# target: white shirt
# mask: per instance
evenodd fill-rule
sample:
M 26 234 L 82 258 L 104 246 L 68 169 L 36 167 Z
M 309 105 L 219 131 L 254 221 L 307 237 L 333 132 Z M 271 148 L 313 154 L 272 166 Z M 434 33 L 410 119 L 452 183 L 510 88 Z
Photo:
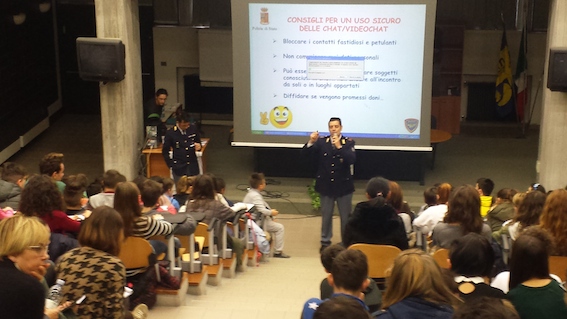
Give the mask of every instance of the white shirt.
M 430 235 L 435 225 L 443 220 L 448 208 L 446 204 L 441 204 L 429 207 L 418 216 L 413 222 L 413 224 L 416 228 L 416 229 L 421 231 L 421 233 Z

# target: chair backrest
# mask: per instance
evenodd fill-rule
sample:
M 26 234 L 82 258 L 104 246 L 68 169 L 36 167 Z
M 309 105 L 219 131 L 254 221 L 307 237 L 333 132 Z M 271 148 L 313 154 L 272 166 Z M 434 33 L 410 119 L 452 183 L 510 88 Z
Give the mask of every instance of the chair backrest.
M 440 248 L 442 249 L 439 249 L 433 253 L 433 257 L 436 262 L 441 268 L 450 269 L 450 265 L 448 261 L 449 257 L 449 250 L 444 248 Z
M 372 278 L 384 278 L 388 277 L 386 272 L 393 264 L 394 259 L 398 256 L 401 251 L 400 249 L 394 246 L 387 245 L 367 244 L 360 243 L 358 244 L 354 244 L 348 247 L 348 249 L 356 249 L 362 251 L 366 256 L 368 260 L 369 272 L 368 276 Z
M 118 256 L 122 261 L 126 269 L 134 269 L 138 268 L 149 267 L 150 265 L 148 257 L 153 253 L 153 249 L 149 242 L 143 238 L 139 237 L 130 236 L 123 242 L 121 248 L 119 256 Z
M 549 259 L 549 270 L 550 274 L 554 274 L 561 278 L 561 279 L 564 283 L 567 279 L 567 257 L 565 256 L 550 256 Z
M 196 227 L 196 229 L 194 233 L 195 237 L 202 237 L 204 238 L 203 247 L 200 247 L 201 249 L 204 247 L 208 247 L 209 246 L 209 242 L 208 225 L 204 223 L 200 222 L 199 222 Z

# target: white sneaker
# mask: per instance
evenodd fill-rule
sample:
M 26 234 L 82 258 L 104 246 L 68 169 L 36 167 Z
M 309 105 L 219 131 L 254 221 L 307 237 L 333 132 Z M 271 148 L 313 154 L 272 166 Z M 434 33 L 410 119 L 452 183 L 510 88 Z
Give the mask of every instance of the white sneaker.
M 146 319 L 148 316 L 149 309 L 148 309 L 147 305 L 143 304 L 140 304 L 134 308 L 131 313 L 134 319 Z

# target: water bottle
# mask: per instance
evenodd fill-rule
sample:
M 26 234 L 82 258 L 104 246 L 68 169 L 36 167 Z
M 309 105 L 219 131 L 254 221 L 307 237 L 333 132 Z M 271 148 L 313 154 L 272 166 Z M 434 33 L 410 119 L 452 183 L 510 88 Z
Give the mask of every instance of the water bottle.
M 59 305 L 62 298 L 62 288 L 65 283 L 65 281 L 60 279 L 56 279 L 56 284 L 52 286 L 49 290 L 48 296 L 46 300 L 46 308 L 50 309 L 54 309 L 55 308 Z

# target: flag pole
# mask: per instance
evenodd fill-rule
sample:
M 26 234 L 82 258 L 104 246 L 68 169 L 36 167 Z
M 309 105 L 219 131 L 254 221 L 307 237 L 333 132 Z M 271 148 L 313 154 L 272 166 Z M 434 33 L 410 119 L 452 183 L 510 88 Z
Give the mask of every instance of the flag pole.
M 535 108 L 535 104 L 537 100 L 538 94 L 539 96 L 540 89 L 542 86 L 544 71 L 542 71 L 542 73 L 539 79 L 535 95 L 530 109 L 530 113 L 527 124 L 527 129 L 530 126 L 533 115 Z
M 515 106 L 517 121 L 520 124 L 521 134 L 520 138 L 526 138 L 526 119 L 527 109 L 529 106 L 528 95 L 532 86 L 528 87 L 527 64 L 527 1 L 524 1 L 521 10 L 521 16 L 517 20 L 521 25 L 522 30 L 517 62 L 516 69 L 514 90 L 515 88 Z M 517 96 L 521 93 L 520 97 Z M 519 97 L 522 100 L 518 100 Z

